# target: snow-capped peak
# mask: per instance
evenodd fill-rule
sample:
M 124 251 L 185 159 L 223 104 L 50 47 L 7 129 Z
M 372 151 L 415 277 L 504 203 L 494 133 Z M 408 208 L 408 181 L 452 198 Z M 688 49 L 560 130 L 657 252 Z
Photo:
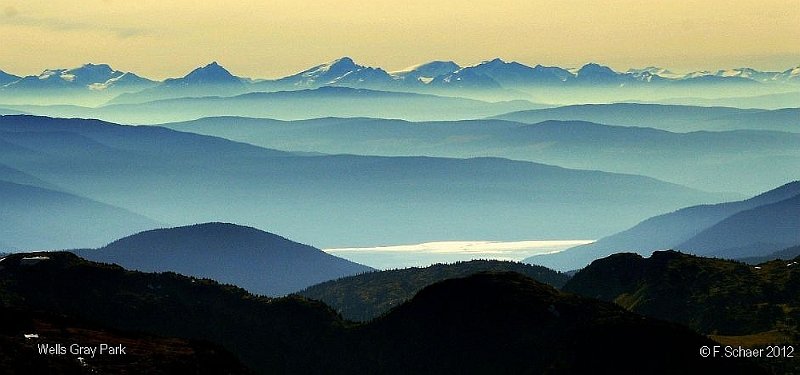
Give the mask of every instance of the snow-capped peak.
M 318 77 L 324 74 L 331 74 L 341 76 L 353 71 L 363 68 L 355 63 L 352 58 L 346 56 L 327 63 L 319 65 L 303 72 L 301 72 L 301 76 L 306 77 Z

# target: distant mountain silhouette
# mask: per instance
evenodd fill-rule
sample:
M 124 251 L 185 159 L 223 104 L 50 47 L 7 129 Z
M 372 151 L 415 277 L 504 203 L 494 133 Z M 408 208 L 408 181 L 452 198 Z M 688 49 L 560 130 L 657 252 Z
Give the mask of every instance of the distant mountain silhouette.
M 334 86 L 324 86 L 319 88 L 272 92 L 255 92 L 232 96 L 240 89 L 236 88 L 229 94 L 217 93 L 212 96 L 201 94 L 193 94 L 186 97 L 171 99 L 146 93 L 136 94 L 149 102 L 136 104 L 114 104 L 96 108 L 72 107 L 20 107 L 37 113 L 51 116 L 93 118 L 123 123 L 149 124 L 197 119 L 201 117 L 226 116 L 262 117 L 282 119 L 303 119 L 332 116 L 339 117 L 370 117 L 401 118 L 413 120 L 442 119 L 461 119 L 490 116 L 512 111 L 543 107 L 527 101 L 489 102 L 469 99 L 400 92 L 383 91 Z M 123 103 L 125 98 L 121 97 L 113 103 Z M 173 89 L 165 89 L 168 93 Z
M 0 179 L 0 237 L 6 244 L 4 249 L 59 249 L 92 246 L 100 246 L 133 230 L 140 230 L 161 225 L 156 221 L 123 209 L 72 194 L 40 187 L 9 182 Z
M 770 254 L 754 257 L 742 258 L 739 260 L 750 264 L 757 264 L 774 260 L 790 260 L 795 258 L 800 257 L 800 245 L 780 250 Z
M 433 61 L 427 63 L 416 65 L 399 71 L 391 72 L 390 74 L 405 83 L 410 84 L 416 84 L 421 83 L 425 84 L 429 83 L 435 78 L 444 75 L 450 74 L 460 69 L 461 67 L 453 61 Z
M 147 231 L 118 240 L 102 248 L 76 251 L 78 255 L 90 260 L 118 264 L 129 269 L 151 272 L 171 271 L 191 276 L 213 279 L 222 282 L 236 285 L 256 294 L 275 296 L 285 295 L 321 282 L 375 270 L 334 256 L 313 247 L 297 243 L 276 235 L 248 227 L 222 223 L 207 223 L 182 227 Z
M 430 61 L 391 74 L 379 67 L 369 67 L 358 64 L 347 56 L 338 59 L 311 67 L 289 76 L 275 79 L 240 80 L 214 62 L 191 72 L 192 77 L 171 78 L 159 83 L 128 73 L 124 76 L 108 73 L 107 64 L 89 64 L 73 69 L 49 69 L 39 75 L 20 78 L 12 75 L 0 75 L 0 87 L 8 86 L 11 91 L 0 90 L 0 99 L 18 104 L 78 104 L 95 106 L 115 96 L 114 103 L 139 103 L 170 98 L 205 96 L 229 96 L 249 92 L 295 90 L 332 86 L 447 95 L 494 101 L 519 99 L 526 100 L 541 98 L 549 103 L 613 102 L 631 100 L 669 100 L 693 95 L 704 98 L 765 95 L 789 91 L 800 82 L 800 66 L 780 72 L 764 72 L 749 68 L 676 74 L 666 69 L 651 67 L 618 72 L 602 64 L 590 63 L 578 68 L 546 67 L 541 65 L 529 66 L 516 62 L 506 62 L 499 58 L 490 59 L 472 66 L 461 67 L 449 61 Z M 67 95 L 58 95 L 54 92 L 69 87 L 83 87 Z M 74 85 L 82 80 L 81 76 L 96 76 L 88 85 Z M 187 86 L 186 78 L 197 79 L 198 75 L 207 77 Z M 19 95 L 29 89 L 30 95 Z
M 800 133 L 757 131 L 740 131 L 676 133 L 642 127 L 612 126 L 580 121 L 546 121 L 531 125 L 501 120 L 468 120 L 452 122 L 411 122 L 399 120 L 362 118 L 328 118 L 292 121 L 233 117 L 214 117 L 179 123 L 171 123 L 162 125 L 173 129 L 221 137 L 271 148 L 312 151 L 335 154 L 345 153 L 389 156 L 418 155 L 461 158 L 483 156 L 492 156 L 545 163 L 565 167 L 644 175 L 708 191 L 727 191 L 750 195 L 793 180 L 800 174 Z M 746 174 L 752 178 L 741 179 Z
M 18 115 L 29 114 L 25 112 L 18 110 L 4 108 L 0 108 L 0 115 Z
M 669 213 L 650 218 L 629 229 L 601 239 L 593 243 L 572 248 L 559 253 L 528 258 L 524 261 L 561 270 L 575 269 L 583 267 L 592 261 L 619 252 L 635 252 L 645 256 L 656 250 L 663 250 L 676 248 L 708 255 L 714 253 L 700 249 L 695 250 L 682 244 L 701 234 L 706 230 L 740 213 L 755 209 L 753 213 L 744 215 L 743 219 L 753 219 L 750 215 L 771 212 L 770 205 L 779 204 L 776 208 L 784 206 L 780 202 L 790 199 L 795 199 L 800 193 L 800 182 L 795 181 L 746 200 L 712 205 L 703 205 L 688 207 Z M 773 218 L 763 218 L 763 228 L 740 228 L 743 232 L 727 234 L 739 239 L 750 236 L 748 240 L 738 244 L 744 248 L 750 248 L 751 253 L 747 254 L 747 250 L 730 254 L 726 257 L 750 257 L 758 255 L 766 255 L 772 251 L 752 247 L 771 232 L 776 230 L 784 235 L 780 242 L 784 243 L 786 236 L 791 237 L 793 228 L 780 229 L 773 227 L 775 220 L 784 220 L 788 226 L 791 221 L 791 204 L 784 216 Z M 716 256 L 725 256 L 722 252 Z M 725 240 L 721 243 L 732 243 Z M 702 240 L 706 235 L 697 239 Z
M 367 273 L 325 282 L 308 288 L 298 293 L 305 297 L 325 302 L 347 319 L 358 321 L 368 321 L 411 299 L 414 295 L 425 287 L 447 279 L 465 277 L 477 273 L 490 271 L 516 272 L 541 282 L 558 287 L 564 286 L 568 278 L 566 275 L 541 267 L 512 262 L 480 260 L 450 264 L 438 264 L 423 268 L 411 268 Z
M 782 131 L 786 131 L 796 133 L 800 133 L 800 108 L 781 108 L 773 110 L 758 112 L 743 113 L 737 116 L 730 116 L 710 121 L 721 129 L 758 129 Z M 795 105 L 800 107 L 800 100 L 797 100 Z
M 418 243 L 448 238 L 477 238 L 489 240 L 558 239 L 597 238 L 629 227 L 649 216 L 698 203 L 718 201 L 723 197 L 640 176 L 561 168 L 548 165 L 497 158 L 456 159 L 424 157 L 381 157 L 342 155 L 298 155 L 217 138 L 150 126 L 122 126 L 94 120 L 58 119 L 24 116 L 0 116 L 0 139 L 30 151 L 24 155 L 0 147 L 0 163 L 45 180 L 69 192 L 118 206 L 170 225 L 214 221 L 236 222 L 264 228 L 318 247 L 371 246 L 382 243 Z M 501 216 L 504 220 L 486 219 Z
M 126 76 L 124 83 L 134 86 L 143 86 L 152 85 L 152 81 L 139 77 L 132 73 L 118 71 L 105 64 L 86 64 L 79 67 L 71 69 L 58 69 L 46 70 L 41 74 L 37 76 L 31 76 L 25 77 L 12 84 L 6 85 L 5 90 L 30 90 L 39 88 L 44 89 L 100 90 L 109 88 L 109 83 L 116 82 L 117 86 L 121 84 L 119 81 L 120 77 Z
M 452 92 L 456 92 L 456 90 L 469 90 L 474 92 L 490 90 L 491 91 L 502 91 L 503 87 L 496 81 L 479 70 L 473 69 L 462 68 L 455 72 L 433 78 L 429 85 L 432 87 L 449 89 Z
M 201 85 L 208 84 L 212 85 L 227 84 L 239 84 L 243 83 L 241 78 L 235 76 L 215 61 L 203 67 L 198 68 L 192 71 L 182 78 L 176 79 L 168 79 L 163 82 L 167 86 L 182 86 Z
M 533 85 L 546 85 L 561 84 L 575 78 L 570 72 L 564 69 L 556 67 L 544 67 L 540 65 L 531 67 L 515 62 L 507 62 L 498 58 L 483 62 L 474 66 L 465 67 L 446 75 L 435 78 L 432 84 L 437 86 L 462 85 L 478 87 L 483 86 L 490 88 L 502 87 L 512 89 Z
M 220 344 L 261 374 L 343 374 L 366 373 L 394 374 L 491 373 L 585 373 L 591 371 L 627 374 L 667 374 L 697 372 L 716 374 L 740 372 L 759 375 L 765 371 L 748 361 L 701 358 L 697 354 L 698 347 L 715 343 L 681 326 L 634 315 L 612 304 L 563 293 L 515 273 L 490 273 L 441 282 L 425 288 L 411 300 L 380 319 L 365 325 L 346 324 L 324 305 L 296 297 L 273 299 L 254 297 L 237 288 L 219 285 L 213 281 L 189 278 L 172 273 L 150 274 L 127 271 L 115 266 L 87 262 L 69 253 L 14 254 L 1 262 L 0 282 L 6 287 L 0 296 L 3 306 L 79 319 L 117 330 L 134 330 L 148 334 L 202 339 Z
M 31 175 L 13 168 L 0 164 L 0 181 L 8 182 L 22 185 L 26 185 L 43 188 L 54 190 L 60 190 L 56 186 Z M 21 156 L 25 156 L 25 153 L 29 151 L 21 147 L 15 147 L 16 145 L 9 143 L 0 141 L 0 147 L 9 148 L 13 151 L 20 152 Z
M 790 132 L 800 132 L 800 108 L 791 108 L 778 111 L 755 109 L 743 109 L 724 107 L 707 107 L 676 105 L 619 103 L 615 104 L 595 104 L 577 105 L 522 111 L 497 116 L 493 118 L 528 123 L 537 123 L 548 120 L 587 121 L 609 125 L 642 126 L 677 132 L 712 130 L 731 130 L 738 129 L 761 130 L 772 130 Z
M 187 97 L 216 96 L 231 96 L 241 94 L 248 91 L 246 84 L 250 83 L 247 79 L 235 76 L 215 61 L 204 66 L 193 70 L 183 77 L 167 79 L 156 86 L 139 92 L 120 95 L 108 103 L 119 104 L 142 103 L 151 101 Z
M 772 253 L 791 246 L 800 245 L 800 193 L 791 198 L 774 203 L 761 206 L 737 213 L 706 229 L 675 247 L 695 254 L 729 258 L 742 258 L 758 256 Z
M 20 104 L 41 104 L 60 103 L 97 105 L 117 95 L 144 90 L 155 85 L 155 82 L 132 73 L 115 70 L 106 64 L 93 64 L 89 63 L 76 68 L 68 69 L 48 69 L 37 75 L 23 77 L 9 81 L 4 84 L 0 83 L 0 102 Z
M 575 81 L 584 84 L 609 85 L 615 85 L 628 82 L 633 82 L 633 77 L 625 74 L 620 74 L 612 70 L 611 68 L 594 63 L 589 63 L 580 68 L 575 75 Z
M 796 107 L 800 106 L 800 92 L 788 92 L 786 93 L 741 95 L 736 97 L 710 98 L 686 97 L 682 97 L 660 100 L 659 102 L 664 104 L 681 105 L 716 106 L 747 108 L 778 109 Z
M 0 71 L 0 86 L 3 86 L 16 81 L 20 79 L 21 77 L 11 74 L 5 72 L 1 70 Z
M 273 91 L 307 89 L 329 86 L 337 86 L 381 89 L 385 89 L 394 85 L 395 81 L 387 72 L 380 68 L 373 68 L 357 64 L 349 57 L 343 57 L 333 61 L 310 68 L 299 73 L 276 80 L 259 82 L 254 85 L 257 89 L 252 91 Z

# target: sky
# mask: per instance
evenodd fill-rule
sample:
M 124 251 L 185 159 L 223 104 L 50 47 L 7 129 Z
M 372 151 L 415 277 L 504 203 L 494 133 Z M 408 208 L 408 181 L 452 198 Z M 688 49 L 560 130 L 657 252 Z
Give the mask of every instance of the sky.
M 466 66 L 497 57 L 522 63 L 575 67 L 594 61 L 622 71 L 632 67 L 661 66 L 679 72 L 744 67 L 780 71 L 800 65 L 800 0 L 709 1 L 573 0 L 459 1 L 447 0 L 359 1 L 179 0 L 0 0 L 0 70 L 20 75 L 37 74 L 47 68 L 75 67 L 88 62 L 110 64 L 116 69 L 135 72 L 153 79 L 181 76 L 196 67 L 216 60 L 237 75 L 258 78 L 277 78 L 344 56 L 350 56 L 363 65 L 378 66 L 390 71 L 433 60 L 451 60 Z

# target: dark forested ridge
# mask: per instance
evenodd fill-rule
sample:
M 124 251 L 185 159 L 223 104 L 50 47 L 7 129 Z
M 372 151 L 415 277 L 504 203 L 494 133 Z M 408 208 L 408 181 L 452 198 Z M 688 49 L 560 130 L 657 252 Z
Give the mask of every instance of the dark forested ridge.
M 13 254 L 0 261 L 0 305 L 3 310 L 41 311 L 81 319 L 103 327 L 216 342 L 237 355 L 244 363 L 261 373 L 324 374 L 381 373 L 385 374 L 500 373 L 578 373 L 594 371 L 634 374 L 644 373 L 666 374 L 702 371 L 711 374 L 744 373 L 758 374 L 764 372 L 748 361 L 705 359 L 697 356 L 698 347 L 714 342 L 679 326 L 638 316 L 609 303 L 562 293 L 517 273 L 485 273 L 438 283 L 421 290 L 415 298 L 370 324 L 352 325 L 342 320 L 327 306 L 298 297 L 274 299 L 255 297 L 238 288 L 169 273 L 151 274 L 128 271 L 116 266 L 87 262 L 70 253 Z M 12 348 L 19 349 L 19 342 L 11 341 Z
M 118 266 L 88 262 L 68 252 L 43 253 L 10 255 L 0 262 L 0 300 L 4 310 L 13 308 L 25 311 L 40 311 L 56 315 L 64 315 L 91 322 L 97 326 L 117 330 L 148 332 L 155 335 L 205 340 L 219 344 L 234 353 L 246 365 L 263 373 L 289 373 L 288 366 L 294 366 L 302 372 L 302 353 L 310 344 L 305 340 L 322 338 L 327 330 L 339 325 L 337 315 L 323 305 L 296 298 L 273 300 L 250 295 L 240 288 L 222 285 L 210 280 L 185 277 L 172 273 L 150 274 L 128 271 Z
M 450 264 L 438 264 L 422 268 L 411 268 L 367 273 L 326 282 L 312 286 L 298 293 L 305 297 L 322 301 L 329 305 L 347 319 L 358 321 L 366 321 L 372 319 L 409 300 L 420 290 L 432 284 L 448 279 L 463 277 L 482 272 L 495 271 L 516 272 L 543 283 L 559 288 L 569 279 L 566 275 L 543 267 L 514 262 L 486 260 L 475 260 L 467 262 L 461 262 Z
M 636 254 L 618 254 L 596 261 L 573 276 L 563 289 L 586 296 L 613 302 L 633 312 L 686 325 L 727 345 L 758 349 L 771 346 L 796 345 L 800 336 L 800 300 L 797 291 L 800 286 L 800 259 L 774 260 L 756 265 L 727 260 L 700 257 L 672 251 L 654 252 L 649 259 Z M 774 373 L 797 373 L 800 369 L 800 362 L 795 354 L 790 358 L 762 358 L 761 363 L 771 368 Z
M 800 259 L 772 261 L 753 266 L 740 262 L 694 256 L 672 251 L 660 251 L 647 258 L 628 253 L 618 254 L 596 261 L 573 276 L 565 285 L 564 290 L 603 300 L 612 301 L 632 311 L 685 324 L 703 333 L 734 336 L 750 335 L 768 331 L 781 330 L 789 335 L 787 340 L 797 336 L 800 307 L 800 298 L 796 292 L 800 286 Z
M 114 329 L 92 322 L 39 311 L 32 311 L 26 308 L 9 307 L 4 304 L 0 309 L 0 371 L 8 375 L 45 374 L 165 374 L 183 375 L 188 373 L 213 375 L 224 374 L 253 374 L 252 370 L 248 369 L 231 353 L 218 345 L 203 341 L 178 338 Z M 68 353 L 74 343 L 86 348 L 95 348 L 95 358 L 91 358 L 91 354 L 44 355 L 39 352 L 39 344 L 55 345 L 60 343 Z M 120 344 L 125 354 L 108 354 L 108 350 L 100 353 L 101 344 L 112 346 L 116 352 Z M 39 335 L 26 339 L 26 335 Z M 76 358 L 83 357 L 82 362 Z

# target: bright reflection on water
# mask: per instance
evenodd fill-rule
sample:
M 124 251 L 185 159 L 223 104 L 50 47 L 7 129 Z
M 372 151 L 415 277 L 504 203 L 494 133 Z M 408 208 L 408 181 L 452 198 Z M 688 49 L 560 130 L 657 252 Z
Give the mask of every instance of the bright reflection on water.
M 509 242 L 487 241 L 450 241 L 430 242 L 417 244 L 354 248 L 323 249 L 330 254 L 379 269 L 388 269 L 412 267 L 423 267 L 438 263 L 448 263 L 478 259 L 491 259 L 513 261 L 521 261 L 529 256 L 559 252 L 568 248 L 592 242 L 591 240 L 553 240 L 548 241 L 521 241 Z

